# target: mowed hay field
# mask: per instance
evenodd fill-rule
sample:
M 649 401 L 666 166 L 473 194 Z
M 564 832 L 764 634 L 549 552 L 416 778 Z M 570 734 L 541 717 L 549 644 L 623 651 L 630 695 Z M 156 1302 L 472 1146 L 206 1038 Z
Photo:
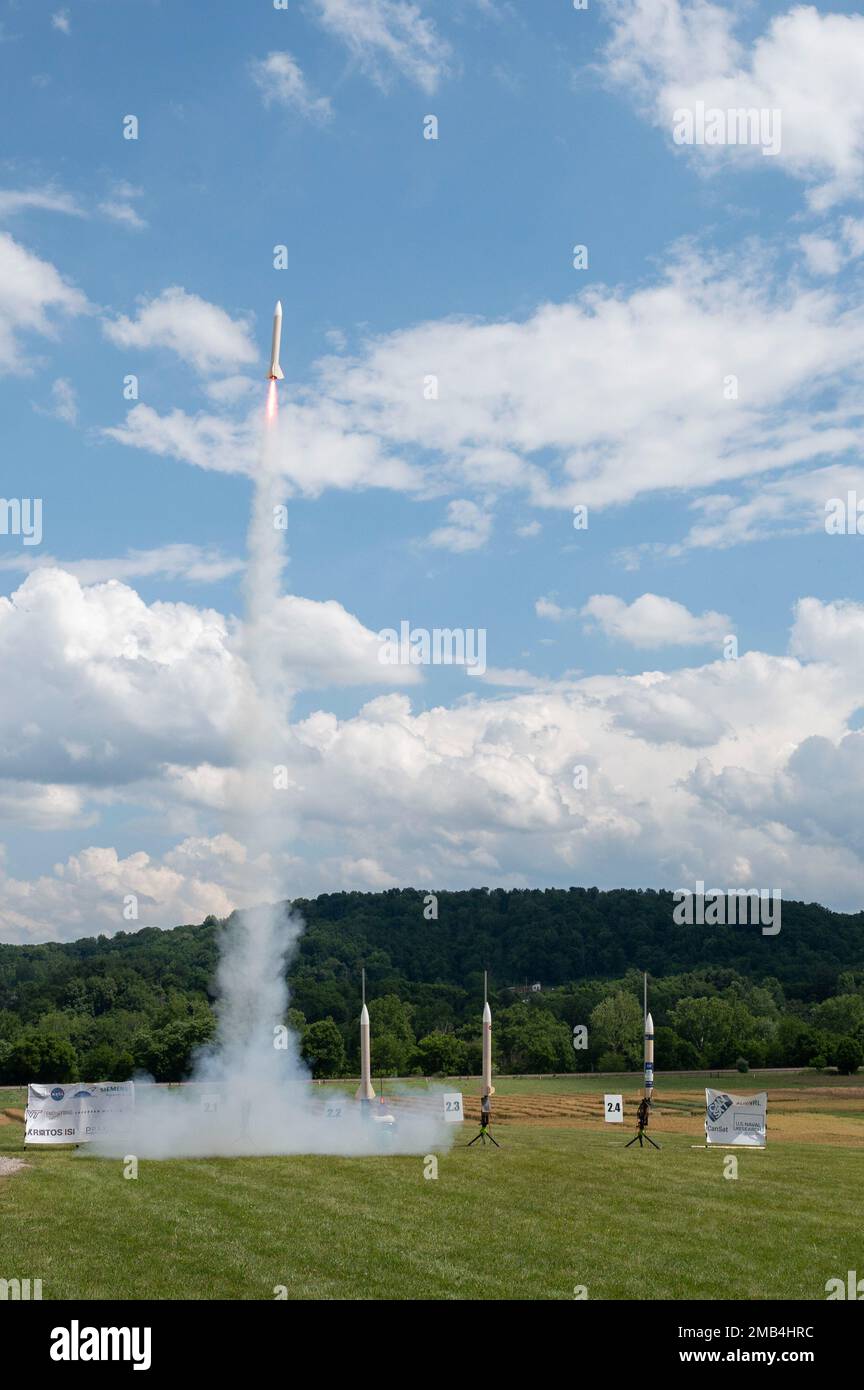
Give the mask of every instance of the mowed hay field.
M 737 1149 L 738 1179 L 723 1178 L 726 1150 L 701 1150 L 704 1097 L 691 1076 L 679 1087 L 659 1088 L 652 1132 L 663 1152 L 623 1147 L 633 1132 L 637 1078 L 497 1079 L 492 1124 L 502 1149 L 466 1148 L 475 1125 L 455 1126 L 455 1147 L 438 1158 L 438 1179 L 424 1178 L 424 1157 L 210 1159 L 140 1163 L 138 1180 L 123 1179 L 123 1164 L 67 1149 L 24 1148 L 21 1121 L 0 1122 L 0 1157 L 23 1158 L 30 1167 L 0 1178 L 0 1278 L 42 1278 L 44 1299 L 273 1299 L 278 1285 L 293 1299 L 571 1299 L 582 1284 L 591 1298 L 825 1299 L 825 1280 L 864 1268 L 864 1230 L 860 1217 L 864 1156 L 864 1086 L 852 1084 L 802 1084 L 796 1076 L 769 1087 L 769 1147 L 764 1153 Z M 625 1093 L 625 1126 L 602 1123 L 602 1092 Z M 735 1091 L 760 1089 L 757 1078 L 724 1078 L 709 1083 Z M 0 1093 L 0 1108 L 20 1106 L 21 1093 Z M 464 1082 L 452 1081 L 452 1089 L 464 1089 L 469 1114 L 476 1104 Z M 418 1086 L 392 1108 L 416 1102 Z

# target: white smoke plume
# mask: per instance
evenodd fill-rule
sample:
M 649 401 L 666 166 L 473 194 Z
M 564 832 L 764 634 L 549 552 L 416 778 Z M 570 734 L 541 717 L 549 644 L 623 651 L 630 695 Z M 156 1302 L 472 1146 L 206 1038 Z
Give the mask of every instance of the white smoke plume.
M 276 450 L 275 383 L 271 383 L 267 428 L 262 443 L 249 532 L 244 643 L 250 683 L 237 725 L 237 759 L 241 772 L 238 811 L 245 825 L 252 899 L 269 899 L 260 906 L 234 914 L 222 937 L 217 978 L 217 1031 L 214 1044 L 198 1055 L 191 1084 L 169 1089 L 136 1081 L 134 1114 L 115 1135 L 92 1140 L 89 1151 L 114 1156 L 133 1154 L 141 1158 L 305 1154 L 367 1155 L 379 1152 L 422 1154 L 451 1145 L 454 1128 L 444 1122 L 442 1099 L 424 1094 L 422 1109 L 410 1103 L 396 1107 L 395 1125 L 388 1122 L 378 1105 L 362 1106 L 351 1097 L 314 1084 L 300 1054 L 299 1039 L 284 1025 L 289 1004 L 285 970 L 304 928 L 298 916 L 277 903 L 286 892 L 273 868 L 280 861 L 282 817 L 273 773 L 287 738 L 291 695 L 284 678 L 274 623 L 285 559 L 282 528 L 275 521 L 283 501 Z

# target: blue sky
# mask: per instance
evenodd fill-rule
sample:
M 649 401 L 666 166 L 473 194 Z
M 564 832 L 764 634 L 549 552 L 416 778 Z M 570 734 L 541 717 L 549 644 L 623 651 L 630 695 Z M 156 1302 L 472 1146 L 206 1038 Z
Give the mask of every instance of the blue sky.
M 847 908 L 860 907 L 860 836 L 837 810 L 863 801 L 857 715 L 864 642 L 858 535 L 826 535 L 825 502 L 864 484 L 861 464 L 864 22 L 852 6 L 701 5 L 685 0 L 495 3 L 478 0 L 304 0 L 272 4 L 40 2 L 2 8 L 0 104 L 7 137 L 0 169 L 0 391 L 4 498 L 42 498 L 42 544 L 0 533 L 0 650 L 16 675 L 0 706 L 0 872 L 6 880 L 0 939 L 31 940 L 121 928 L 116 904 L 130 891 L 141 897 L 141 922 L 194 920 L 242 901 L 243 832 L 230 793 L 246 535 L 273 302 L 284 303 L 280 443 L 290 517 L 283 656 L 294 694 L 281 761 L 306 769 L 286 811 L 282 880 L 289 895 L 358 886 L 583 883 L 677 886 L 699 877 L 748 882 Z M 416 626 L 486 630 L 488 673 L 428 666 L 404 686 L 382 676 L 373 634 L 404 619 Z M 782 148 L 675 146 L 671 112 L 697 104 L 781 111 Z M 589 766 L 589 788 L 572 788 L 573 764 Z M 589 506 L 588 530 L 573 530 L 572 507 Z M 588 269 L 572 268 L 573 245 L 588 246 Z M 439 377 L 438 400 L 423 399 L 426 374 Z M 123 399 L 127 374 L 138 376 L 138 401 Z M 738 661 L 724 659 L 726 635 L 738 637 Z M 139 118 L 138 139 L 122 138 L 128 114 Z M 287 269 L 273 268 L 275 245 L 288 247 Z M 422 138 L 427 116 L 438 118 L 438 140 Z

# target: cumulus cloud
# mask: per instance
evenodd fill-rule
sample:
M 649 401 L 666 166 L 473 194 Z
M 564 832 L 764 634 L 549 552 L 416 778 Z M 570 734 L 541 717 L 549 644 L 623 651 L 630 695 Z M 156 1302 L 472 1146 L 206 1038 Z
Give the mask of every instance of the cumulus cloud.
M 864 56 L 864 15 L 823 14 L 812 5 L 798 5 L 772 18 L 764 32 L 748 44 L 736 35 L 745 12 L 703 0 L 614 0 L 609 8 L 613 29 L 603 63 L 609 82 L 635 100 L 647 118 L 672 137 L 674 112 L 695 109 L 697 103 L 723 111 L 751 108 L 782 113 L 782 141 L 778 154 L 765 159 L 757 145 L 689 146 L 690 154 L 702 168 L 716 166 L 718 161 L 745 160 L 765 167 L 778 166 L 807 184 L 810 205 L 821 209 L 849 196 L 860 197 L 864 160 L 864 90 L 860 78 Z
M 757 884 L 845 908 L 859 904 L 864 844 L 836 810 L 838 785 L 848 806 L 864 805 L 864 738 L 850 724 L 860 706 L 864 660 L 864 605 L 805 598 L 796 606 L 788 656 L 755 652 L 684 669 L 540 681 L 521 671 L 489 671 L 495 690 L 485 699 L 482 685 L 454 705 L 414 709 L 406 693 L 383 693 L 341 717 L 324 706 L 291 721 L 288 708 L 273 759 L 284 771 L 280 870 L 296 895 L 388 882 L 458 886 L 585 882 L 665 886 L 703 879 L 735 885 L 745 859 Z M 247 690 L 241 629 L 218 614 L 177 603 L 146 604 L 122 583 L 83 586 L 71 576 L 41 569 L 0 606 L 0 662 L 27 675 L 0 687 L 0 815 L 47 828 L 91 823 L 106 805 L 129 802 L 153 818 L 153 834 L 176 836 L 176 849 L 155 857 L 147 847 L 122 857 L 101 837 L 53 873 L 25 882 L 7 868 L 0 892 L 0 928 L 8 939 L 38 939 L 129 927 L 117 914 L 125 893 L 142 893 L 141 922 L 165 925 L 228 910 L 250 886 L 233 737 Z M 282 658 L 287 685 L 379 684 L 406 674 L 378 664 L 377 639 L 340 605 L 287 596 L 273 622 L 273 641 Z M 660 638 L 700 620 L 661 609 Z M 576 765 L 588 769 L 587 785 L 573 778 Z
M 153 299 L 142 299 L 137 317 L 133 320 L 126 316 L 103 321 L 104 335 L 118 347 L 150 350 L 156 348 L 168 349 L 202 374 L 254 363 L 259 358 L 248 324 L 231 318 L 224 310 L 179 287 L 170 287 Z
M 221 614 L 180 603 L 145 603 L 129 586 L 113 581 L 84 588 L 74 576 L 57 569 L 36 569 L 9 598 L 0 598 L 0 663 L 27 673 L 26 682 L 4 683 L 0 691 L 0 775 L 36 781 L 122 785 L 153 770 L 186 744 L 194 759 L 224 761 L 242 687 L 242 673 L 230 645 L 231 629 Z
M 0 233 L 0 373 L 29 371 L 33 365 L 21 349 L 20 336 L 29 333 L 36 333 L 48 338 L 56 336 L 57 326 L 51 314 L 73 316 L 85 313 L 89 308 L 85 295 L 66 282 L 52 264 L 37 257 L 5 233 Z
M 468 499 L 457 499 L 448 504 L 448 524 L 432 531 L 427 542 L 430 546 L 449 550 L 458 553 L 479 549 L 485 546 L 490 536 L 492 527 L 492 518 L 490 513 Z
M 332 117 L 332 106 L 329 98 L 314 96 L 299 65 L 293 56 L 287 51 L 271 51 L 265 59 L 253 61 L 250 68 L 252 78 L 262 95 L 265 106 L 278 105 L 290 108 L 315 121 L 324 122 Z
M 228 852 L 235 844 L 226 836 L 219 836 L 211 844 L 212 853 L 202 862 L 200 841 L 184 842 L 161 860 L 139 851 L 122 858 L 114 847 L 89 847 L 55 867 L 53 873 L 28 882 L 17 879 L 0 868 L 0 929 L 5 940 L 26 944 L 59 937 L 69 940 L 101 933 L 135 930 L 144 926 L 166 927 L 185 922 L 200 922 L 206 914 L 226 915 L 235 903 L 232 876 L 238 857 Z M 136 898 L 137 917 L 124 917 L 131 894 Z M 206 870 L 215 868 L 218 856 L 219 880 L 206 877 Z M 242 846 L 238 846 L 241 863 L 246 857 Z M 46 923 L 52 923 L 53 930 L 46 932 Z
M 420 5 L 407 0 L 312 0 L 320 23 L 344 43 L 362 68 L 381 86 L 386 87 L 390 72 L 395 70 L 429 93 L 434 92 L 449 69 L 452 57 L 451 47 L 439 34 L 432 20 L 423 15 Z
M 630 604 L 613 595 L 593 595 L 583 607 L 580 614 L 611 639 L 622 641 L 634 647 L 657 648 L 678 645 L 698 645 L 720 643 L 730 630 L 731 619 L 723 614 L 709 610 L 699 616 L 692 614 L 682 603 L 651 593 L 645 593 Z
M 864 605 L 848 600 L 840 600 L 826 603 L 812 597 L 799 599 L 795 607 L 795 617 L 790 640 L 790 650 L 792 654 L 805 660 L 830 662 L 840 666 L 849 666 L 860 671 L 864 666 Z
M 35 781 L 122 785 L 140 778 L 157 776 L 165 763 L 229 765 L 233 758 L 232 743 L 249 689 L 241 625 L 210 609 L 199 609 L 187 603 L 144 602 L 133 589 L 113 578 L 103 582 L 107 561 L 80 561 L 81 578 L 61 569 L 37 567 L 9 598 L 0 598 L 0 663 L 27 672 L 27 682 L 5 683 L 0 690 L 0 775 Z M 272 635 L 289 690 L 358 685 L 407 685 L 421 679 L 417 668 L 381 664 L 379 638 L 335 601 L 319 602 L 287 594 L 278 604 Z M 140 575 L 184 571 L 209 580 L 223 576 L 225 561 L 192 548 L 171 548 L 133 554 L 117 565 Z

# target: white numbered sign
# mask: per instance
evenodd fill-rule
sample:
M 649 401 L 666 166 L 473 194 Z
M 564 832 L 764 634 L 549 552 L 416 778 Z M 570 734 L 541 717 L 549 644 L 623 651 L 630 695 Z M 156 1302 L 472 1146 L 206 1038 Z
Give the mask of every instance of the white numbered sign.
M 623 1123 L 623 1095 L 607 1094 L 604 1097 L 604 1117 L 607 1123 Z
M 464 1117 L 463 1108 L 463 1100 L 462 1093 L 445 1093 L 443 1097 L 444 1113 L 445 1122 L 453 1123 L 463 1121 Z

